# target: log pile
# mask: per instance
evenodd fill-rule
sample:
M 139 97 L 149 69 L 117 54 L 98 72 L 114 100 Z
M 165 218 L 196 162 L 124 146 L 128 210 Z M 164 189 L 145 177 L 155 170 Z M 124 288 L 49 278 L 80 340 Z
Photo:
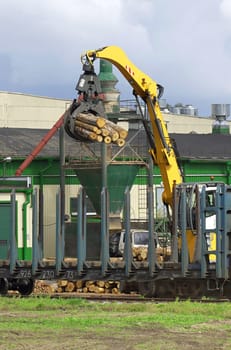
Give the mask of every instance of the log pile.
M 133 247 L 132 250 L 134 260 L 139 261 L 143 261 L 147 260 L 148 250 L 146 247 Z
M 146 247 L 133 247 L 132 249 L 133 259 L 137 261 L 144 261 L 148 259 L 148 248 Z M 164 260 L 168 260 L 169 259 L 171 254 L 171 250 L 170 247 L 165 248 L 159 247 L 156 249 L 157 259 L 158 263 L 163 263 Z
M 127 130 L 112 122 L 100 116 L 96 116 L 91 113 L 80 113 L 76 116 L 75 123 L 75 131 L 76 135 L 80 137 L 80 139 L 86 139 L 86 141 L 97 142 L 103 142 L 107 144 L 114 143 L 120 147 L 124 146 L 126 138 L 128 134 Z
M 105 293 L 118 294 L 120 293 L 120 282 L 116 281 L 88 281 L 76 280 L 78 281 L 59 280 L 54 282 L 37 280 L 39 281 L 36 281 L 33 293 L 36 294 L 44 294 L 67 293 L 92 293 L 101 294 Z
M 52 294 L 56 293 L 58 288 L 58 284 L 57 281 L 52 281 L 40 280 L 36 280 L 35 283 L 33 293 L 36 294 Z

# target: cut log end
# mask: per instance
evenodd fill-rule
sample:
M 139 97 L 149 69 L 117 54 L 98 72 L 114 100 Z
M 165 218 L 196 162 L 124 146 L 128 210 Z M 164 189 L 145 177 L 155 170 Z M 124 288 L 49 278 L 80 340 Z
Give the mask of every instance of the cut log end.
M 120 138 L 116 140 L 115 143 L 116 144 L 120 147 L 123 147 L 125 144 L 125 140 Z
M 104 143 L 106 144 L 110 144 L 111 142 L 112 141 L 110 136 L 106 136 L 105 138 L 104 136 Z

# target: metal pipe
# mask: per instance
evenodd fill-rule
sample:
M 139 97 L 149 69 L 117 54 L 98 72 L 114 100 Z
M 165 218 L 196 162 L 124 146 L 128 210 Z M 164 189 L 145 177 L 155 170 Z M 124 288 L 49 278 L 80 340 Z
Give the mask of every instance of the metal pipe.
M 15 173 L 16 176 L 20 176 L 22 173 L 30 164 L 34 159 L 41 151 L 47 143 L 54 135 L 57 131 L 63 124 L 65 115 L 66 115 L 69 110 L 69 108 L 58 120 L 53 126 L 47 133 L 33 150 L 30 154 L 22 163 L 18 168 Z
M 181 194 L 182 206 L 181 204 L 180 211 L 180 215 L 182 219 L 182 224 L 181 222 L 182 228 L 181 226 L 182 240 L 182 245 L 181 250 L 182 248 L 181 255 L 181 267 L 183 276 L 186 277 L 186 274 L 188 270 L 188 254 L 187 235 L 187 231 L 186 212 L 186 190 L 187 189 L 183 188 Z
M 41 187 L 40 185 L 39 192 L 39 212 L 38 216 L 39 224 L 39 242 L 41 255 L 43 256 L 44 246 L 44 199 L 43 186 Z
M 171 261 L 175 263 L 178 263 L 179 258 L 178 257 L 178 221 L 179 201 L 179 195 L 176 188 L 176 184 L 174 182 L 173 191 L 173 205 L 172 222 L 170 222 L 172 234 L 171 235 Z
M 60 163 L 60 194 L 61 196 L 60 201 L 61 199 L 60 214 L 61 218 L 60 219 L 61 223 L 61 227 L 62 243 L 63 251 L 62 253 L 64 257 L 65 251 L 64 253 L 65 241 L 65 192 L 65 172 L 64 168 L 65 162 L 65 154 L 64 135 L 64 129 L 63 125 L 62 125 L 59 130 L 59 143 Z
M 38 241 L 37 222 L 37 189 L 35 189 L 33 194 L 32 197 L 33 216 L 32 235 L 32 275 L 35 275 L 38 267 L 38 258 L 39 254 L 38 249 L 39 251 L 38 245 Z
M 16 266 L 17 255 L 16 240 L 15 234 L 16 232 L 16 221 L 15 223 L 16 215 L 16 205 L 15 190 L 12 190 L 11 195 L 11 229 L 10 248 L 10 272 L 12 275 Z
M 86 259 L 86 197 L 84 189 L 81 186 L 77 199 L 77 250 L 77 267 L 78 275 L 81 275 L 83 270 L 84 263 Z
M 156 235 L 157 234 L 153 232 L 154 228 L 154 211 L 153 180 L 153 162 L 151 156 L 149 156 L 148 178 L 148 226 L 149 236 L 148 253 L 149 273 L 150 276 L 152 277 L 155 271 L 156 262 L 157 262 L 156 256 L 156 252 L 154 239 L 154 235 Z
M 31 190 L 27 190 L 29 191 L 25 191 L 26 200 L 25 201 L 22 206 L 23 225 L 23 259 L 27 260 L 31 258 L 27 255 L 27 220 L 28 215 L 27 214 L 27 208 L 30 203 L 30 200 Z
M 130 192 L 129 187 L 127 187 L 125 193 L 125 239 L 124 253 L 125 259 L 125 274 L 128 278 L 131 272 L 132 258 L 131 236 L 131 233 L 130 228 L 131 230 L 130 219 Z
M 104 186 L 101 192 L 101 265 L 101 271 L 103 276 L 105 276 L 107 271 L 109 260 L 109 225 L 108 221 L 109 213 L 108 206 L 109 204 L 107 187 L 106 189 Z
M 62 245 L 61 238 L 62 240 L 61 232 L 60 213 L 60 193 L 59 191 L 56 195 L 56 274 L 59 275 L 61 269 L 62 257 Z

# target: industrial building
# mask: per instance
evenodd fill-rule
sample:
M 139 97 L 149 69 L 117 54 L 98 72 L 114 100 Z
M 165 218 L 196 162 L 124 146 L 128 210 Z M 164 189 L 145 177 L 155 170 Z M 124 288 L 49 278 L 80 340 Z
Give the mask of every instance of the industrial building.
M 76 197 L 80 183 L 86 187 L 94 181 L 94 185 L 100 187 L 100 183 L 96 182 L 97 175 L 96 165 L 102 155 L 100 145 L 91 145 L 73 141 L 68 135 L 57 132 L 49 141 L 38 155 L 21 174 L 32 177 L 33 185 L 41 191 L 44 202 L 43 232 L 44 238 L 45 256 L 55 256 L 55 249 L 53 243 L 55 232 L 55 195 L 60 186 L 61 168 L 63 168 L 65 179 L 65 211 L 67 224 L 76 221 Z M 116 197 L 116 193 L 120 192 L 120 198 L 115 200 L 120 217 L 123 204 L 122 194 L 127 185 L 132 185 L 131 218 L 135 223 L 141 223 L 147 220 L 146 186 L 148 181 L 148 145 L 139 112 L 135 104 L 128 101 L 120 101 L 120 95 L 115 86 L 118 81 L 113 73 L 111 64 L 101 61 L 99 74 L 105 98 L 105 108 L 109 119 L 115 119 L 129 129 L 128 141 L 122 149 L 112 146 L 107 155 L 107 169 L 116 169 L 113 175 L 109 174 L 108 185 L 113 192 L 112 197 Z M 162 112 L 170 135 L 175 141 L 179 155 L 179 160 L 185 176 L 185 181 L 222 181 L 231 185 L 231 137 L 229 133 L 230 121 L 219 116 L 202 117 L 168 113 Z M 26 157 L 30 154 L 70 105 L 72 100 L 65 100 L 14 93 L 0 92 L 0 173 L 3 178 L 15 176 L 17 170 Z M 158 168 L 154 166 L 153 175 L 155 198 L 155 217 L 164 217 L 164 209 L 161 201 L 162 185 Z M 98 193 L 92 191 L 93 197 L 89 199 L 89 206 L 88 211 L 93 215 L 97 212 L 96 205 L 90 207 Z M 60 145 L 64 141 L 65 164 L 60 164 Z M 123 173 L 131 172 L 129 177 L 123 180 Z

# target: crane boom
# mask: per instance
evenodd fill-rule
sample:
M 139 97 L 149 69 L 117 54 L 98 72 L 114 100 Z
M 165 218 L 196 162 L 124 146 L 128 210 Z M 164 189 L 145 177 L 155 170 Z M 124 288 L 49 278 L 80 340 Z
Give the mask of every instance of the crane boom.
M 147 106 L 149 116 L 151 123 L 152 137 L 152 141 L 150 144 L 150 152 L 154 161 L 159 167 L 162 179 L 164 185 L 163 200 L 166 205 L 172 206 L 173 186 L 183 182 L 181 171 L 177 161 L 177 157 L 174 148 L 173 144 L 170 138 L 164 121 L 160 109 L 158 101 L 159 93 L 163 88 L 151 78 L 136 67 L 130 60 L 122 49 L 116 46 L 108 46 L 103 48 L 95 50 L 90 50 L 84 53 L 81 57 L 81 59 L 89 64 L 93 64 L 94 60 L 98 58 L 104 59 L 109 61 L 114 65 L 115 65 L 132 87 L 136 95 L 140 96 Z

